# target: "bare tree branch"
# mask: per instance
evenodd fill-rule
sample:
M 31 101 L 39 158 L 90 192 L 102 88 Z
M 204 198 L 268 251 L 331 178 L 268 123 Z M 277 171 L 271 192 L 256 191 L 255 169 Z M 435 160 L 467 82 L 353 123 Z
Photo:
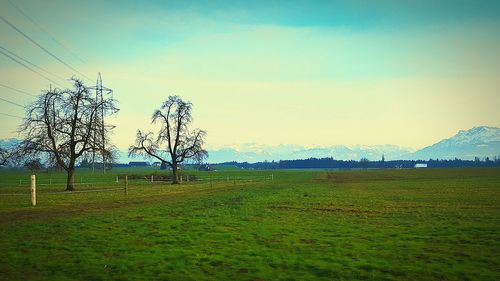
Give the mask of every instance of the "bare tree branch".
M 100 101 L 96 101 L 90 89 L 84 86 L 80 80 L 73 79 L 74 85 L 73 89 L 55 89 L 47 91 L 28 107 L 24 121 L 19 128 L 19 133 L 23 135 L 24 139 L 20 146 L 20 151 L 26 155 L 30 154 L 35 155 L 42 153 L 49 153 L 50 159 L 68 173 L 66 190 L 73 190 L 75 166 L 77 159 L 91 150 L 100 150 L 104 153 L 112 155 L 111 151 L 103 151 L 103 138 L 94 138 L 96 130 L 104 130 L 105 136 L 111 131 L 107 127 L 95 126 L 97 110 L 102 110 L 108 115 L 112 115 L 118 111 L 115 105 L 116 101 L 109 96 Z
M 179 96 L 169 96 L 159 109 L 154 111 L 152 118 L 152 123 L 160 123 L 161 125 L 155 139 L 152 132 L 144 133 L 138 130 L 135 144 L 129 147 L 129 156 L 141 156 L 155 158 L 166 163 L 172 168 L 173 174 L 173 184 L 179 183 L 178 174 L 178 168 L 181 163 L 189 159 L 200 162 L 208 156 L 207 151 L 203 149 L 204 139 L 206 135 L 205 131 L 198 129 L 191 131 L 189 129 L 189 125 L 192 121 L 192 103 L 184 101 Z M 165 147 L 164 151 L 159 148 Z M 165 160 L 170 158 L 170 161 Z

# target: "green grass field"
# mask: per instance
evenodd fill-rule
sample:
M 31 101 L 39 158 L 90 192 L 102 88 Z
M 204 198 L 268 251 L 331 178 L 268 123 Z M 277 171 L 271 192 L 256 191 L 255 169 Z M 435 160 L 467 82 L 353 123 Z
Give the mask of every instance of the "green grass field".
M 232 170 L 213 172 L 190 172 L 202 180 L 175 186 L 138 179 L 130 181 L 129 196 L 124 195 L 121 177 L 126 174 L 149 175 L 154 171 L 145 169 L 137 170 L 118 169 L 103 175 L 79 170 L 77 190 L 90 190 L 100 188 L 118 189 L 104 192 L 57 193 L 64 190 L 62 174 L 38 174 L 38 205 L 31 208 L 29 198 L 29 172 L 0 170 L 0 223 L 0 280 L 500 280 L 500 169 L 435 169 L 336 171 L 254 171 Z M 120 176 L 120 183 L 114 182 L 116 174 Z

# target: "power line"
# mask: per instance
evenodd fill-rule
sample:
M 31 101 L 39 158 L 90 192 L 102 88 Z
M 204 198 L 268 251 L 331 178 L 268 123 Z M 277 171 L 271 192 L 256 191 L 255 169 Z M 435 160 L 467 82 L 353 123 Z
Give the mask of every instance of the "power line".
M 77 73 L 88 79 L 91 81 L 93 80 L 77 70 L 65 62 L 57 56 L 55 55 L 44 47 L 29 36 L 23 32 L 13 24 L 2 16 L 0 14 L 0 19 L 1 19 L 8 25 L 13 29 L 23 36 L 28 40 L 45 52 L 55 59 Z
M 0 87 L 3 87 L 11 90 L 14 91 L 27 95 L 34 97 L 38 97 L 37 96 L 29 93 L 25 91 L 14 88 L 3 84 L 0 84 Z
M 28 66 L 22 62 L 5 52 L 1 50 L 0 49 L 0 53 L 1 53 L 17 63 L 21 65 L 31 71 L 37 74 L 53 83 L 58 85 L 62 87 L 64 87 L 63 86 L 46 76 Z
M 13 115 L 0 112 L 0 116 L 1 115 L 7 116 L 15 118 L 23 119 L 24 118 L 16 115 Z
M 10 104 L 18 106 L 18 107 L 25 108 L 25 106 L 15 102 L 11 101 L 8 100 L 1 97 L 0 96 L 0 100 L 4 101 L 5 102 L 10 103 Z
M 39 24 L 36 22 L 21 9 L 17 6 L 10 0 L 7 1 L 21 14 L 33 24 L 36 26 L 43 32 L 48 36 L 55 42 L 69 53 L 80 61 L 84 63 L 86 62 L 82 59 L 72 51 L 66 46 L 58 40 L 50 33 Z
M 62 80 L 66 80 L 64 78 L 60 77 L 60 76 L 53 73 L 42 68 L 27 60 L 23 58 L 9 50 L 4 47 L 0 46 L 0 49 L 2 49 L 7 52 L 11 55 L 16 57 L 16 58 L 21 60 L 42 71 L 50 75 L 52 75 Z

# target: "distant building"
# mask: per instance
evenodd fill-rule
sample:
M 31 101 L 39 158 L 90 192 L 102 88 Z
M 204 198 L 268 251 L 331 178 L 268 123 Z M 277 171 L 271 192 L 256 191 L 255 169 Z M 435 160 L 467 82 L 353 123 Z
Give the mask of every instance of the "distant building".
M 137 161 L 131 161 L 130 163 L 129 161 L 129 166 L 132 167 L 141 167 L 150 166 L 150 163 L 149 162 Z
M 414 168 L 427 168 L 427 164 L 425 163 L 419 163 L 415 164 Z
M 198 168 L 199 171 L 210 171 L 212 170 L 210 166 L 207 164 L 202 164 L 204 165 L 200 165 Z

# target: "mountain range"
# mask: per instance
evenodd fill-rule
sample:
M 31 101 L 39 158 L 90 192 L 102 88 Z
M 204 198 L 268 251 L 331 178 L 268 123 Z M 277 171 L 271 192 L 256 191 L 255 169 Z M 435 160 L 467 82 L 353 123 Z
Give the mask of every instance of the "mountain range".
M 471 160 L 477 157 L 482 159 L 486 157 L 492 158 L 500 156 L 500 128 L 482 126 L 466 130 L 462 130 L 452 137 L 439 142 L 419 150 L 409 155 L 409 159 L 428 159 L 432 158 L 447 159 L 451 159 L 458 158 L 466 160 Z
M 233 147 L 226 147 L 219 149 L 209 151 L 209 162 L 214 163 L 219 163 L 228 161 L 251 162 L 303 159 L 314 157 L 316 158 L 331 157 L 338 160 L 358 160 L 362 158 L 366 158 L 370 160 L 380 160 L 383 155 L 386 160 L 414 160 L 443 159 L 452 159 L 457 158 L 465 160 L 472 160 L 476 157 L 482 158 L 500 156 L 500 128 L 494 127 L 480 126 L 467 130 L 462 130 L 453 136 L 431 145 L 418 150 L 394 145 L 380 145 L 364 146 L 360 145 L 352 146 L 339 145 L 324 147 L 319 147 L 307 148 L 302 146 L 290 145 L 286 145 L 268 146 L 251 143 Z
M 370 160 L 380 160 L 384 154 L 385 159 L 400 159 L 404 156 L 412 153 L 414 150 L 393 145 L 384 145 L 362 146 L 363 145 L 351 146 L 339 145 L 324 147 L 316 147 L 308 148 L 296 145 L 281 145 L 273 146 L 261 145 L 253 143 L 249 143 L 234 147 L 227 147 L 209 151 L 209 162 L 216 163 L 231 161 L 237 159 L 238 162 L 253 162 L 285 160 L 304 159 L 313 157 L 315 158 L 332 157 L 339 160 L 358 160 L 362 158 L 366 158 Z
M 492 158 L 500 156 L 500 128 L 494 127 L 480 126 L 466 130 L 462 130 L 453 136 L 418 150 L 389 144 L 365 146 L 361 145 L 351 146 L 339 145 L 324 147 L 307 147 L 296 145 L 284 144 L 273 146 L 250 143 L 241 145 L 209 150 L 209 163 L 219 163 L 232 161 L 243 162 L 251 162 L 271 161 L 331 157 L 338 160 L 358 160 L 362 158 L 366 158 L 372 161 L 381 159 L 383 155 L 386 160 L 417 160 L 440 159 L 452 159 L 457 158 L 465 160 L 472 160 L 476 157 L 483 159 L 487 157 Z M 12 138 L 10 139 L 0 139 L 0 147 L 8 149 L 13 147 L 19 143 L 18 139 Z M 143 159 L 128 159 L 126 151 L 120 151 L 118 162 L 125 163 L 132 161 L 140 161 Z

